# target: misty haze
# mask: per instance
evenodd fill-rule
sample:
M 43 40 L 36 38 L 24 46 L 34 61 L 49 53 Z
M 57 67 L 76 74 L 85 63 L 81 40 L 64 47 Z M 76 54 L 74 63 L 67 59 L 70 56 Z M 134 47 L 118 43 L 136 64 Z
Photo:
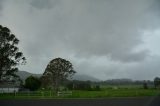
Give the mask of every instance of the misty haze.
M 57 57 L 61 57 L 70 60 L 73 64 L 78 74 L 82 74 L 89 75 L 101 80 L 120 78 L 127 78 L 145 80 L 152 80 L 156 76 L 160 75 L 159 67 L 160 57 L 159 43 L 160 35 L 159 24 L 160 26 L 159 17 L 159 0 L 119 0 L 115 2 L 115 0 L 103 0 L 99 1 L 79 0 L 34 0 L 20 1 L 0 0 L 0 21 L 2 25 L 10 28 L 20 41 L 19 45 L 20 49 L 24 54 L 27 59 L 27 64 L 20 67 L 20 70 L 38 74 L 42 74 L 50 60 Z
M 160 51 L 159 47 L 160 43 L 160 0 L 0 0 L 0 98 L 5 98 L 4 93 L 13 93 L 15 98 L 21 91 L 23 96 L 28 91 L 33 98 L 32 94 L 37 93 L 41 98 L 45 97 L 45 92 L 48 98 L 57 98 L 62 94 L 67 92 L 67 97 L 74 98 L 88 98 L 111 97 L 135 97 L 156 96 L 160 94 Z M 149 99 L 147 98 L 143 98 L 143 103 Z M 8 88 L 12 88 L 10 92 Z

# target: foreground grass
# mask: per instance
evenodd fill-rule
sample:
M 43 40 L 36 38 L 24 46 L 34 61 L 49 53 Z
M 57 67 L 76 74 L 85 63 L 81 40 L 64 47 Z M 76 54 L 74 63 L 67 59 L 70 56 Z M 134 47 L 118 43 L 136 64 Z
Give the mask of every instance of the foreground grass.
M 50 99 L 55 98 L 55 99 L 64 98 L 101 98 L 118 97 L 139 97 L 152 96 L 156 96 L 160 94 L 160 90 L 152 89 L 137 89 L 139 88 L 135 89 L 136 88 L 132 89 L 124 89 L 120 88 L 122 89 L 105 89 L 98 91 L 86 91 L 76 90 L 72 91 L 72 95 L 67 95 L 69 96 L 65 95 L 57 96 L 54 92 L 50 91 L 39 91 L 27 93 L 28 92 L 24 93 L 8 94 L 0 94 L 0 99 L 47 99 L 52 98 Z
M 73 95 L 70 97 L 79 98 L 86 98 L 84 97 L 89 98 L 98 98 L 113 97 L 132 97 L 147 96 L 155 96 L 160 94 L 160 91 L 151 89 L 150 90 L 138 89 L 118 89 L 116 90 L 110 89 L 106 90 L 100 91 L 73 91 Z

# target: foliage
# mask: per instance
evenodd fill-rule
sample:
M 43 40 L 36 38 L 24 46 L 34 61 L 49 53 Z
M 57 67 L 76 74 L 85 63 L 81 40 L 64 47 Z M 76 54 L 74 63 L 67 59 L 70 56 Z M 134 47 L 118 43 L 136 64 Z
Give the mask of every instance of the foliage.
M 96 85 L 94 88 L 94 90 L 99 91 L 101 90 L 99 85 Z
M 19 50 L 17 46 L 19 42 L 19 40 L 14 36 L 16 35 L 12 34 L 10 30 L 6 27 L 4 27 L 0 25 L 0 80 L 6 80 L 11 78 L 18 77 L 15 73 L 15 72 L 19 70 L 18 69 L 16 66 L 20 64 L 24 64 L 26 61 L 25 57 L 24 57 L 22 52 L 19 52 Z
M 157 76 L 154 80 L 155 89 L 156 88 L 159 86 L 160 86 L 160 78 L 158 77 Z
M 25 87 L 31 90 L 31 91 L 35 91 L 36 90 L 39 88 L 40 88 L 41 84 L 41 82 L 37 77 L 29 76 L 25 81 Z
M 146 82 L 143 83 L 143 88 L 146 89 L 148 89 L 148 86 Z
M 43 77 L 42 75 L 40 79 L 41 83 L 41 87 L 46 89 L 50 89 L 54 87 L 52 86 L 53 82 L 51 78 L 45 75 L 43 75 Z
M 68 61 L 64 59 L 60 58 L 55 58 L 57 59 L 54 59 L 51 61 L 50 62 L 47 66 L 44 73 L 43 72 L 43 76 L 44 78 L 48 78 L 48 80 L 52 83 L 53 83 L 54 90 L 57 91 L 58 91 L 60 83 L 64 80 L 65 80 L 75 74 L 75 70 L 74 72 L 72 64 Z

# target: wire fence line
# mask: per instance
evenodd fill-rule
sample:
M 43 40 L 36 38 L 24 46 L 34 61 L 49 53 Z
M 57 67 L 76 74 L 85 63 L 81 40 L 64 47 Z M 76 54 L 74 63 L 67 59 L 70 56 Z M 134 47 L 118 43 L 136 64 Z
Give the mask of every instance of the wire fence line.
M 53 91 L 20 91 L 18 92 L 4 93 L 0 93 L 1 96 L 7 96 L 8 95 L 16 97 L 56 97 L 59 96 L 57 97 L 64 96 L 71 96 L 72 95 L 72 91 L 58 91 L 57 93 Z

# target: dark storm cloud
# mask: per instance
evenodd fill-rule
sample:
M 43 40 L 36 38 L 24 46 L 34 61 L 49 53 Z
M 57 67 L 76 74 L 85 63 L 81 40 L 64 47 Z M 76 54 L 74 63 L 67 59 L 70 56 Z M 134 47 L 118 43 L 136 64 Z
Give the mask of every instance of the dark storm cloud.
M 155 0 L 155 1 L 152 6 L 151 8 L 153 9 L 151 10 L 153 13 L 157 13 L 157 15 L 160 15 L 159 8 L 160 10 L 160 1 L 159 0 Z
M 145 22 L 146 15 L 147 15 L 146 11 L 148 8 L 148 6 L 144 5 L 144 1 L 142 2 L 134 1 L 136 2 L 130 1 L 125 1 L 121 2 L 109 1 L 92 2 L 86 1 L 87 2 L 81 1 L 71 1 L 67 2 L 63 1 L 54 8 L 47 11 L 43 11 L 39 12 L 38 8 L 30 14 L 34 14 L 39 13 L 34 17 L 30 17 L 36 20 L 35 25 L 39 24 L 38 28 L 41 32 L 37 34 L 38 40 L 34 41 L 35 45 L 39 45 L 42 47 L 48 45 L 61 45 L 62 49 L 68 48 L 74 51 L 76 55 L 80 55 L 88 57 L 88 56 L 101 55 L 107 56 L 110 55 L 113 59 L 122 61 L 126 62 L 131 61 L 139 61 L 144 60 L 147 53 L 143 51 L 139 51 L 139 53 L 132 53 L 131 51 L 137 46 L 142 43 L 141 40 L 141 36 L 138 32 L 138 28 L 143 28 L 143 24 L 146 24 L 147 18 Z M 42 5 L 42 7 L 46 7 L 50 5 L 54 5 L 54 3 L 47 1 L 46 3 L 42 3 L 38 1 L 34 1 L 34 5 L 31 6 L 37 7 L 37 5 Z M 29 45 L 28 51 L 32 51 L 33 53 L 38 54 L 32 49 L 35 49 L 34 46 L 30 47 Z M 50 41 L 45 44 L 41 43 L 44 39 Z M 37 48 L 37 52 L 42 49 Z M 38 18 L 42 16 L 44 18 Z M 41 28 L 43 31 L 42 33 Z M 140 58 L 138 57 L 143 56 Z M 136 5 L 136 10 L 135 8 Z
M 138 33 L 138 29 L 143 29 L 144 24 L 148 26 L 146 23 L 148 21 L 146 16 L 147 16 L 146 10 L 148 9 L 148 6 L 144 5 L 144 1 L 142 2 L 134 1 L 126 1 L 126 0 L 122 2 L 114 1 L 110 1 L 90 2 L 92 3 L 88 2 L 83 2 L 77 3 L 78 5 L 66 16 L 69 17 L 65 22 L 67 21 L 68 22 L 63 25 L 67 25 L 63 31 L 65 32 L 62 37 L 64 38 L 65 36 L 64 44 L 69 44 L 69 47 L 77 52 L 78 50 L 78 55 L 82 55 L 87 57 L 89 56 L 100 55 L 106 56 L 110 55 L 113 59 L 123 61 L 136 61 L 136 60 L 140 61 L 144 59 L 147 54 L 147 53 L 143 51 L 139 51 L 139 53 L 132 53 L 131 51 L 137 46 L 142 43 L 141 40 L 141 36 L 139 32 Z M 66 32 L 65 30 L 67 30 L 67 34 Z M 142 56 L 142 58 L 138 57 Z
M 5 0 L 0 0 L 0 12 L 1 10 L 3 5 L 3 1 Z
M 116 77 L 118 74 L 115 73 L 121 73 L 120 76 L 129 76 L 129 74 L 122 75 L 123 70 L 127 70 L 129 65 L 135 63 L 140 63 L 145 61 L 150 55 L 150 51 L 145 48 L 136 50 L 136 48 L 143 44 L 142 32 L 145 30 L 151 30 L 157 28 L 159 20 L 158 15 L 155 11 L 158 7 L 153 7 L 159 3 L 155 0 L 151 1 L 151 0 L 94 0 L 29 0 L 25 1 L 19 0 L 13 1 L 9 0 L 5 0 L 5 2 L 2 7 L 3 7 L 1 14 L 4 14 L 0 18 L 2 24 L 9 27 L 17 36 L 20 40 L 20 47 L 28 59 L 28 64 L 22 69 L 35 72 L 43 72 L 48 62 L 52 59 L 56 57 L 62 57 L 71 60 L 75 65 L 75 66 L 80 73 L 91 73 L 96 76 L 97 70 L 101 70 L 97 77 L 99 78 L 111 75 Z M 97 63 L 94 59 L 99 61 Z M 124 68 L 118 68 L 122 66 Z

